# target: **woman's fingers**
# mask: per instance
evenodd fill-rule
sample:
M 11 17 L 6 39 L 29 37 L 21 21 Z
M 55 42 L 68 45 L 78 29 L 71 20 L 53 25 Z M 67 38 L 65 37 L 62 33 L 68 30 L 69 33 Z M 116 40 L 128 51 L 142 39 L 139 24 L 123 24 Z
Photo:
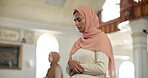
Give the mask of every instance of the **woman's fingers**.
M 77 64 L 79 68 L 84 69 L 80 64 L 81 63 Z
M 74 72 L 80 74 L 80 71 L 76 68 L 78 67 L 74 67 Z
M 75 68 L 79 71 L 76 73 L 82 73 L 83 71 L 82 72 L 83 69 L 78 66 L 80 65 L 76 65 Z
M 76 63 L 76 68 L 78 69 L 80 73 L 83 72 L 84 68 L 81 66 L 79 62 Z
M 78 73 L 78 74 L 82 73 L 84 69 L 83 68 L 80 64 L 80 63 L 76 61 L 70 60 L 68 63 L 70 67 L 73 71 L 74 73 Z

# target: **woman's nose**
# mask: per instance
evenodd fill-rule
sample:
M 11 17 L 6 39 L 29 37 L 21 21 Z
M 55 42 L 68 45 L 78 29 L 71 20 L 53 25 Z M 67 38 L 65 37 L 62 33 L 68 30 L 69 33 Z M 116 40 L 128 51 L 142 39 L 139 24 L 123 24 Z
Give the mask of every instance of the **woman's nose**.
M 76 20 L 75 25 L 78 26 L 79 24 L 78 20 L 77 22 Z

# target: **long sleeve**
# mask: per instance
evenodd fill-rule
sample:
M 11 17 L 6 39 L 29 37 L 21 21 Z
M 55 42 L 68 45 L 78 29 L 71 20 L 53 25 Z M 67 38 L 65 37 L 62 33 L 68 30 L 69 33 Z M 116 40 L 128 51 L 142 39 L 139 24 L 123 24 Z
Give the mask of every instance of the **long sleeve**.
M 101 52 L 96 52 L 95 59 L 95 63 L 91 64 L 92 63 L 86 64 L 81 64 L 84 69 L 84 73 L 83 71 L 84 74 L 95 75 L 105 74 L 107 72 L 108 66 L 109 58 L 105 53 Z
M 105 54 L 107 53 L 99 52 L 101 51 L 96 52 L 89 50 L 83 49 L 79 49 L 76 53 L 72 55 L 72 60 L 74 60 L 80 62 L 80 64 L 84 69 L 84 70 L 83 74 L 76 74 L 72 76 L 72 71 L 71 69 L 67 64 L 66 69 L 67 73 L 71 76 L 73 77 L 78 76 L 81 78 L 88 78 L 90 77 L 95 78 L 103 78 L 105 73 L 107 72 L 108 67 L 109 57 Z M 87 76 L 88 76 L 88 77 L 84 77 Z

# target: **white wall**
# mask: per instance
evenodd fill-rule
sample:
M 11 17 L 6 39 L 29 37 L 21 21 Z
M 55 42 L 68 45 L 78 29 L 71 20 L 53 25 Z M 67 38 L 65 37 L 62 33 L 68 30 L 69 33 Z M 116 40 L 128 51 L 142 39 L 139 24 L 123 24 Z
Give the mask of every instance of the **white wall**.
M 32 22 L 28 21 L 17 20 L 11 19 L 6 19 L 0 18 L 0 28 L 2 27 L 6 27 L 15 29 L 22 29 L 31 31 L 35 32 L 35 35 L 34 44 L 22 44 L 23 45 L 23 53 L 22 64 L 22 68 L 21 70 L 9 69 L 0 69 L 0 78 L 35 78 L 36 68 L 36 41 L 39 36 L 43 33 L 49 33 L 55 35 L 59 43 L 60 54 L 61 56 L 60 62 L 59 62 L 63 70 L 64 76 L 64 78 L 69 78 L 69 77 L 66 72 L 66 66 L 69 55 L 68 55 L 71 49 L 73 44 L 80 36 L 76 28 L 64 27 L 55 26 L 47 24 L 37 23 Z M 127 55 L 123 53 L 131 53 L 131 50 L 123 49 L 120 48 L 120 47 L 116 47 L 119 49 L 114 49 L 115 54 L 122 53 L 122 55 Z M 117 71 L 120 65 L 123 61 L 124 60 L 118 59 L 114 60 L 116 61 Z M 32 68 L 28 67 L 27 62 L 30 60 L 32 60 L 34 64 Z M 21 44 L 21 43 L 8 42 L 0 41 L 1 44 L 1 42 L 6 43 L 8 43 Z M 132 61 L 132 57 L 128 60 Z M 127 54 L 130 56 L 131 56 L 131 54 Z
M 34 44 L 29 44 L 25 43 L 23 44 L 19 42 L 16 43 L 14 42 L 0 41 L 0 43 L 5 43 L 22 44 L 23 46 L 22 57 L 22 68 L 21 70 L 11 69 L 0 69 L 0 78 L 35 78 L 36 68 L 36 41 L 39 36 L 44 33 L 49 33 L 55 35 L 55 36 L 59 42 L 60 53 L 61 57 L 60 62 L 59 62 L 63 70 L 64 76 L 64 78 L 69 78 L 69 77 L 66 72 L 66 66 L 69 55 L 68 55 L 74 42 L 79 38 L 80 34 L 78 34 L 76 28 L 72 28 L 66 27 L 67 28 L 57 26 L 47 27 L 48 25 L 43 24 L 39 23 L 34 23 L 26 21 L 10 19 L 6 19 L 0 18 L 0 28 L 3 27 L 11 29 L 16 29 L 27 30 L 35 32 L 35 35 Z M 32 60 L 34 65 L 32 66 L 34 67 L 28 67 L 28 64 L 27 64 L 29 60 Z M 51 28 L 51 32 L 50 30 Z M 43 27 L 40 27 L 41 26 Z M 32 28 L 29 28 L 30 27 Z
M 35 78 L 35 45 L 23 44 L 21 45 L 23 45 L 22 58 L 22 69 L 18 70 L 20 69 L 0 69 L 0 78 Z M 29 60 L 33 60 L 34 62 L 34 66 L 30 68 L 28 67 L 27 63 Z
M 22 61 L 22 68 L 21 70 L 9 69 L 0 69 L 0 78 L 35 78 L 36 68 L 35 61 L 36 61 L 35 57 L 36 59 L 36 45 L 26 44 L 21 44 L 23 45 L 22 58 L 23 56 Z M 56 36 L 59 42 L 60 48 L 60 52 L 61 58 L 59 63 L 61 66 L 63 70 L 64 78 L 68 78 L 69 77 L 66 72 L 66 66 L 67 60 L 69 56 L 70 55 L 68 55 L 73 44 L 76 39 L 78 39 L 78 36 L 71 35 L 67 35 L 61 34 L 63 35 L 55 35 L 55 38 Z M 28 67 L 28 61 L 31 60 L 32 60 L 34 65 L 32 66 L 34 67 Z M 3 43 L 5 43 L 4 41 Z
M 71 34 L 73 35 L 60 35 L 56 36 L 59 42 L 60 48 L 59 46 L 60 52 L 60 57 L 61 55 L 60 64 L 63 70 L 64 76 L 64 78 L 69 78 L 68 74 L 66 72 L 66 67 L 69 56 L 69 51 L 70 53 L 73 43 L 80 37 L 77 35 Z
M 116 77 L 119 78 L 119 69 L 121 64 L 125 61 L 129 61 L 133 62 L 133 51 L 134 50 L 121 47 L 115 47 L 114 45 L 113 49 L 114 55 L 117 56 L 129 56 L 129 59 L 122 58 L 120 57 L 121 58 L 115 57 L 115 63 L 116 69 L 115 67 L 116 71 Z

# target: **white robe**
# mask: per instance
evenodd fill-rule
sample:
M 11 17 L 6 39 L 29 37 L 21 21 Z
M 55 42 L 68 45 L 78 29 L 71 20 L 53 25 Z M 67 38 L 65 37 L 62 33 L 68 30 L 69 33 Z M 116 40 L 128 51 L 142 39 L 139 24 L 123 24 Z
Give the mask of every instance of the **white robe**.
M 79 49 L 76 53 L 72 55 L 72 60 L 74 60 L 80 62 L 81 66 L 85 69 L 84 70 L 83 74 L 76 74 L 71 77 L 72 78 L 104 78 L 104 75 L 107 71 L 108 67 L 109 57 L 104 53 L 99 51 L 95 52 L 88 50 L 84 49 L 80 48 L 82 49 Z M 67 70 L 66 68 L 67 73 L 71 76 L 71 72 L 72 74 L 71 70 L 67 64 Z

